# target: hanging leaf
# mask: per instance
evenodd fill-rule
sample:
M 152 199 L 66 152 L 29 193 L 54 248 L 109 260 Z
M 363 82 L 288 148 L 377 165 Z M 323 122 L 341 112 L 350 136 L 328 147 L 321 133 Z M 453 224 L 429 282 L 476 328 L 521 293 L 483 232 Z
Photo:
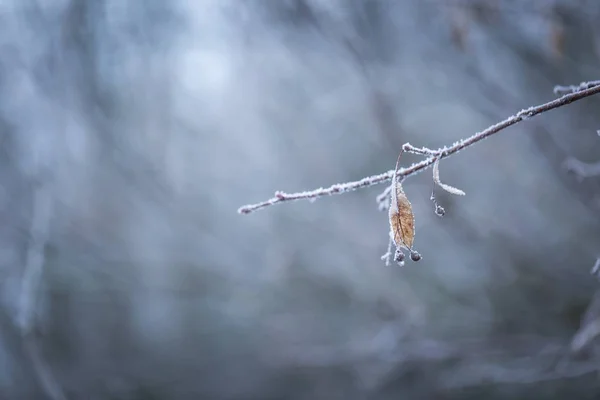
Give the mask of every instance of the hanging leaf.
M 395 182 L 395 187 L 391 194 L 392 198 L 389 214 L 390 224 L 393 234 L 393 240 L 397 247 L 402 246 L 406 247 L 408 249 L 412 249 L 415 233 L 414 215 L 413 213 L 411 204 L 404 192 L 400 183 Z
M 402 150 L 397 161 L 392 181 L 391 189 L 389 213 L 389 219 L 391 232 L 391 236 L 397 248 L 401 246 L 405 247 L 411 251 L 414 241 L 415 231 L 414 216 L 411 204 L 404 192 L 401 184 L 397 178 L 397 173 L 399 160 L 402 153 Z
M 433 179 L 435 183 L 436 184 L 446 191 L 452 194 L 457 195 L 465 195 L 465 192 L 459 189 L 443 183 L 440 181 L 439 174 L 439 166 L 440 158 L 438 157 L 434 163 L 433 168 Z

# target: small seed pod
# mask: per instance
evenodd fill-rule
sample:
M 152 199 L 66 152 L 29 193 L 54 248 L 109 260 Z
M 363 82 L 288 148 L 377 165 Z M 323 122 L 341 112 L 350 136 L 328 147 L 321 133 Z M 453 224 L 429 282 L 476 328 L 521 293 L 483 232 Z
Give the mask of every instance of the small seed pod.
M 399 264 L 402 265 L 404 264 L 405 255 L 404 254 L 401 250 L 400 248 L 397 248 L 395 252 L 394 260 Z
M 445 214 L 445 209 L 443 207 L 436 204 L 435 209 L 435 214 L 440 217 L 443 217 Z
M 417 252 L 413 250 L 412 249 L 410 256 L 412 261 L 414 262 L 418 262 L 422 258 L 420 254 Z

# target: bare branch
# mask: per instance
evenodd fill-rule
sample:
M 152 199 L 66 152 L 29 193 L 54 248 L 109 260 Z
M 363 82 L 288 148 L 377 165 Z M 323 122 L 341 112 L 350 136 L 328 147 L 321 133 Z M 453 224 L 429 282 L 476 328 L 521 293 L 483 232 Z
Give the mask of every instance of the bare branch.
M 522 121 L 551 110 L 561 107 L 590 96 L 600 93 L 600 81 L 592 81 L 568 88 L 568 92 L 572 92 L 552 101 L 536 106 L 524 109 L 500 122 L 467 138 L 454 143 L 450 146 L 441 148 L 433 151 L 437 156 L 431 156 L 411 166 L 397 170 L 397 177 L 404 178 L 416 174 L 433 165 L 438 156 L 440 160 L 456 153 L 488 137 Z M 303 199 L 315 199 L 319 197 L 343 193 L 389 181 L 394 175 L 394 169 L 380 174 L 371 176 L 355 181 L 333 185 L 326 188 L 320 188 L 310 191 L 294 193 L 276 192 L 275 197 L 259 203 L 242 206 L 237 211 L 242 214 L 248 214 L 252 212 L 278 203 Z M 410 146 L 411 150 L 421 150 L 426 153 L 429 149 L 418 149 Z

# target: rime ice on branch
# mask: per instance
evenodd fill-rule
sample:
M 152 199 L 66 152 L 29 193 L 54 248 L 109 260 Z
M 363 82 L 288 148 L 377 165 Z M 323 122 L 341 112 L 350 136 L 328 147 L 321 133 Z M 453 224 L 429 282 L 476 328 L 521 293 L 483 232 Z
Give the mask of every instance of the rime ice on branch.
M 600 93 L 600 80 L 596 81 L 583 82 L 577 86 L 555 86 L 554 93 L 566 93 L 561 97 L 549 102 L 522 110 L 500 122 L 467 138 L 454 143 L 450 146 L 433 150 L 425 148 L 416 148 L 407 143 L 403 146 L 403 150 L 427 156 L 427 158 L 408 167 L 399 169 L 396 174 L 400 179 L 413 175 L 433 165 L 440 160 L 453 154 L 511 126 L 527 119 L 543 113 L 569 104 L 587 97 Z M 303 199 L 315 199 L 319 197 L 343 193 L 389 181 L 394 177 L 394 169 L 380 174 L 371 176 L 355 181 L 332 185 L 326 188 L 320 188 L 309 191 L 294 193 L 276 192 L 274 197 L 259 203 L 246 205 L 239 208 L 238 212 L 242 214 L 248 214 L 257 210 L 279 203 Z M 378 203 L 386 208 L 385 201 L 389 192 L 378 196 Z

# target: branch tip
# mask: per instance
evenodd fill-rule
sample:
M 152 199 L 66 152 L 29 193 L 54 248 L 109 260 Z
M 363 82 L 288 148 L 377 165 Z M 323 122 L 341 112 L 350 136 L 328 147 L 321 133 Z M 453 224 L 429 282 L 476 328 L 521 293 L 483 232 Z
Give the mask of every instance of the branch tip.
M 452 155 L 486 138 L 522 121 L 535 116 L 572 103 L 587 97 L 600 93 L 600 80 L 584 82 L 577 86 L 555 86 L 554 93 L 565 93 L 563 96 L 543 104 L 525 109 L 465 139 L 456 142 L 450 146 L 434 150 L 423 147 L 419 148 L 412 146 L 409 142 L 403 145 L 402 150 L 428 156 L 429 157 L 406 168 L 398 169 L 396 176 L 401 179 L 414 175 L 433 165 L 436 160 Z M 275 197 L 260 203 L 247 205 L 238 209 L 239 214 L 248 214 L 255 211 L 281 202 L 305 199 L 314 199 L 324 196 L 342 193 L 386 182 L 392 179 L 394 175 L 394 169 L 380 174 L 371 176 L 355 181 L 333 185 L 327 188 L 321 188 L 305 192 L 292 193 L 276 192 Z M 377 200 L 381 208 L 381 202 L 378 195 Z

